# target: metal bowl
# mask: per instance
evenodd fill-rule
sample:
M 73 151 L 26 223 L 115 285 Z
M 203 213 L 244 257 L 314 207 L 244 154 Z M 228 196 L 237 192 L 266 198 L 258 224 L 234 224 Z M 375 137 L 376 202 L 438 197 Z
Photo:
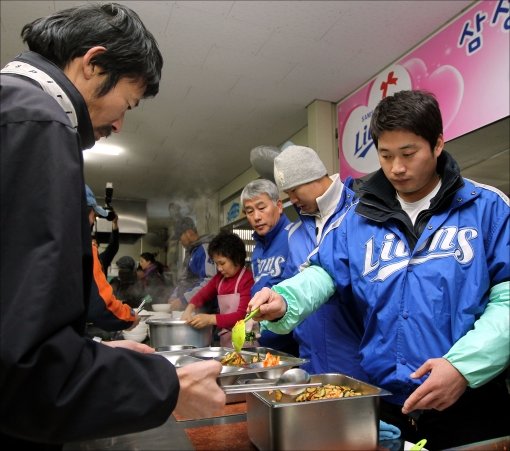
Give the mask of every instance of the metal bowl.
M 150 338 L 151 346 L 155 348 L 164 346 L 181 345 L 190 345 L 200 347 L 210 346 L 212 341 L 213 325 L 207 326 L 201 329 L 196 329 L 186 323 L 185 321 L 162 318 L 152 318 L 146 321 L 149 326 Z
M 205 359 L 220 359 L 226 355 L 228 354 L 228 352 L 225 348 L 221 347 L 208 347 L 210 348 L 200 350 L 196 352 L 193 353 L 194 356 Z
M 264 371 L 257 372 L 256 375 L 258 378 L 267 379 L 278 379 L 284 373 L 289 370 L 289 366 L 278 367 L 280 366 L 270 367 L 264 367 L 263 362 L 257 362 L 249 365 L 249 368 L 259 368 Z
M 201 359 L 195 358 L 191 356 L 176 354 L 164 353 L 159 354 L 161 355 L 171 362 L 174 366 L 178 368 L 184 366 L 194 363 L 202 361 Z
M 218 378 L 218 383 L 220 386 L 227 385 L 231 385 L 235 384 L 238 380 L 242 372 L 242 368 L 233 366 L 223 366 L 219 377 Z

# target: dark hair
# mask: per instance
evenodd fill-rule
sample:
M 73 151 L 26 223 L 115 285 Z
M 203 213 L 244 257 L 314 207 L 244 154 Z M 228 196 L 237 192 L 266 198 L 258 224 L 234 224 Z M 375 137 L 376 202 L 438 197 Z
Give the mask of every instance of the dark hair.
M 62 69 L 74 59 L 83 56 L 93 46 L 104 46 L 107 50 L 95 56 L 91 62 L 101 68 L 107 76 L 105 81 L 97 93 L 98 97 L 104 96 L 123 78 L 143 81 L 146 86 L 144 97 L 154 97 L 158 92 L 163 60 L 154 36 L 147 30 L 138 15 L 128 7 L 115 3 L 106 4 L 86 4 L 60 11 L 48 16 L 37 19 L 23 27 L 21 34 L 23 41 L 27 43 L 29 49 L 42 55 Z
M 208 247 L 208 256 L 212 259 L 214 255 L 221 255 L 230 259 L 236 265 L 244 266 L 246 258 L 246 253 L 245 244 L 239 236 L 231 232 L 222 231 L 211 240 Z
M 381 100 L 374 110 L 371 119 L 370 130 L 372 138 L 377 149 L 378 146 L 378 138 L 384 131 L 401 130 L 407 130 L 423 138 L 428 141 L 432 150 L 436 147 L 438 136 L 443 133 L 442 117 L 438 102 L 433 94 L 428 92 L 415 90 L 416 91 L 400 91 Z
M 152 263 L 156 263 L 155 256 L 155 255 L 149 252 L 145 252 L 141 254 L 140 253 L 140 257 Z

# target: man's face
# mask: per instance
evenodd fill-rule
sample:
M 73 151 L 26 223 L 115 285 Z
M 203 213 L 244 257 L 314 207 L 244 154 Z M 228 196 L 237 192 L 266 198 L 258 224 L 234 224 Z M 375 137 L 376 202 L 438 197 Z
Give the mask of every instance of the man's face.
M 280 200 L 275 204 L 266 193 L 244 201 L 243 208 L 249 223 L 256 233 L 260 236 L 265 236 L 278 222 L 283 211 L 282 201 Z
M 283 191 L 288 195 L 291 202 L 294 205 L 299 209 L 301 213 L 312 214 L 318 211 L 318 205 L 316 199 L 325 193 L 325 189 L 318 180 L 310 182 L 300 185 L 288 190 Z
M 197 240 L 197 237 L 195 233 L 190 229 L 188 229 L 182 233 L 180 237 L 180 241 L 181 245 L 185 248 L 189 247 L 192 244 Z
M 443 150 L 444 144 L 442 134 L 438 139 L 435 148 L 432 150 L 428 141 L 412 132 L 404 130 L 384 131 L 380 136 L 378 143 L 378 156 L 381 167 L 385 175 L 401 197 L 407 202 L 415 202 L 423 198 L 435 188 L 439 180 L 436 170 L 438 158 Z
M 97 97 L 96 93 L 104 80 L 104 76 L 98 76 L 93 80 L 84 94 L 94 131 L 96 141 L 103 137 L 107 137 L 112 133 L 118 133 L 121 131 L 126 111 L 137 107 L 145 91 L 144 84 L 125 78 L 120 79 L 116 86 L 105 95 L 101 97 Z

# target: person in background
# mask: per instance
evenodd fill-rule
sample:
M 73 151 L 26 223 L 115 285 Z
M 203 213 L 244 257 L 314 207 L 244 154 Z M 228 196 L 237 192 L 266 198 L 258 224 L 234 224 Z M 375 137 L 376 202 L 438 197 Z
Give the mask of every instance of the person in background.
M 139 319 L 134 310 L 128 304 L 124 304 L 121 300 L 115 297 L 112 286 L 108 283 L 99 258 L 98 248 L 96 243 L 92 240 L 93 272 L 93 280 L 91 290 L 89 307 L 87 313 L 87 322 L 91 324 L 87 326 L 87 331 L 90 336 L 91 330 L 90 326 L 110 332 L 132 328 L 138 324 Z M 89 211 L 89 223 L 92 230 L 96 217 L 105 217 L 108 213 L 103 208 L 98 205 L 95 196 L 90 188 L 87 184 L 85 187 L 87 204 Z M 103 335 L 94 330 L 93 335 Z
M 144 271 L 140 264 L 139 263 L 136 269 L 136 274 L 137 280 L 141 282 L 144 276 Z
M 116 261 L 116 265 L 118 269 L 118 275 L 111 280 L 110 284 L 113 288 L 114 294 L 117 298 L 122 299 L 127 304 L 134 308 L 138 307 L 144 295 L 144 291 L 142 286 L 139 282 L 135 270 L 136 262 L 131 256 L 123 256 Z
M 279 190 L 285 192 L 298 212 L 299 218 L 291 227 L 288 234 L 289 252 L 282 279 L 287 279 L 298 273 L 301 266 L 307 263 L 307 257 L 320 243 L 324 231 L 335 221 L 339 220 L 354 200 L 354 192 L 342 183 L 338 174 L 328 176 L 326 168 L 315 151 L 308 147 L 292 145 L 284 149 L 274 160 L 274 177 Z M 293 330 L 295 340 L 299 343 L 299 356 L 309 361 L 301 366 L 312 374 L 338 372 L 365 381 L 369 380 L 360 365 L 359 347 L 363 328 L 361 317 L 355 314 L 353 303 L 341 302 L 335 293 L 331 298 Z
M 158 303 L 166 299 L 165 294 L 165 282 L 159 266 L 155 258 L 155 255 L 149 252 L 145 252 L 140 255 L 139 265 L 143 271 L 143 275 L 140 280 L 144 291 L 144 295 L 150 295 L 154 303 Z
M 225 394 L 216 381 L 222 365 L 213 360 L 176 368 L 148 346 L 126 340 L 98 343 L 84 336 L 86 312 L 88 308 L 93 270 L 91 235 L 86 202 L 82 151 L 93 146 L 96 140 L 121 130 L 126 111 L 136 107 L 141 100 L 157 95 L 163 61 L 155 40 L 134 11 L 124 5 L 87 3 L 41 17 L 23 27 L 22 38 L 29 48 L 4 67 L 0 79 L 0 199 L 2 222 L 0 238 L 0 376 L 2 393 L 0 397 L 0 440 L 5 449 L 61 449 L 63 443 L 131 433 L 156 427 L 164 423 L 173 411 L 185 416 L 214 414 L 225 405 Z
M 209 256 L 217 267 L 218 272 L 200 291 L 193 296 L 183 313 L 181 319 L 187 321 L 191 326 L 199 329 L 209 325 L 214 325 L 219 328 L 220 346 L 227 347 L 232 347 L 231 330 L 237 321 L 244 318 L 247 306 L 251 296 L 251 289 L 253 285 L 253 279 L 251 271 L 245 267 L 246 253 L 245 244 L 239 236 L 230 232 L 221 232 L 209 243 L 208 250 Z M 220 312 L 216 314 L 195 313 L 196 309 L 217 299 Z
M 291 222 L 283 212 L 283 206 L 279 196 L 278 188 L 272 181 L 265 179 L 257 179 L 247 184 L 241 193 L 240 200 L 247 219 L 254 231 L 253 236 L 255 244 L 251 262 L 254 279 L 254 284 L 251 291 L 253 295 L 264 287 L 270 287 L 283 280 L 283 274 L 289 253 L 288 240 L 288 234 Z M 281 336 L 269 330 L 262 330 L 257 342 L 262 346 L 279 350 L 297 356 L 299 352 L 297 343 L 294 339 L 292 332 Z
M 106 247 L 103 251 L 99 253 L 99 259 L 104 272 L 107 277 L 109 268 L 119 249 L 119 237 L 118 216 L 113 209 L 109 211 L 114 215 L 112 221 L 111 219 L 112 229 L 109 237 L 109 241 Z
M 199 235 L 194 222 L 190 217 L 184 217 L 176 226 L 174 232 L 173 239 L 178 239 L 185 250 L 184 258 L 178 275 L 176 285 L 168 300 L 174 310 L 183 311 L 193 296 L 203 287 L 207 284 L 216 273 L 216 268 L 213 262 L 208 256 L 208 246 L 214 235 Z M 214 313 L 217 309 L 213 303 L 210 307 L 210 311 Z
M 414 442 L 426 437 L 428 449 L 442 449 L 508 435 L 510 422 L 510 396 L 504 381 L 510 358 L 509 342 L 510 318 L 510 210 L 508 197 L 498 190 L 463 178 L 455 161 L 444 149 L 442 120 L 438 102 L 432 94 L 421 91 L 401 91 L 382 100 L 373 112 L 370 129 L 382 168 L 363 185 L 359 202 L 348 211 L 340 223 L 325 234 L 317 251 L 311 258 L 312 266 L 270 290 L 262 290 L 250 301 L 249 310 L 261 306 L 259 319 L 281 319 L 265 324 L 274 331 L 287 332 L 336 290 L 343 298 L 352 295 L 363 311 L 364 331 L 361 346 L 362 366 L 374 384 L 391 391 L 392 395 L 381 401 L 381 418 L 401 428 L 404 439 Z

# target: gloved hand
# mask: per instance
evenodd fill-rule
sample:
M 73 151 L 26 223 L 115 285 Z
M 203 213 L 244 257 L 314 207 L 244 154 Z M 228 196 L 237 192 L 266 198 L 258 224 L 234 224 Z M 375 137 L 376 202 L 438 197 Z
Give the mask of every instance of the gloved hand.
M 390 440 L 395 439 L 400 437 L 401 433 L 400 429 L 397 427 L 380 420 L 379 423 L 379 440 Z

